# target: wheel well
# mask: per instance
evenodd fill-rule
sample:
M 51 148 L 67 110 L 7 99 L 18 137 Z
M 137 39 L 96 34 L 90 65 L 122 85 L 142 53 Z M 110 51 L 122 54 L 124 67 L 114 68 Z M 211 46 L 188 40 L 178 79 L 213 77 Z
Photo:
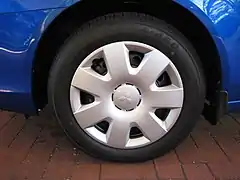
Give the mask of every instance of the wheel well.
M 151 3 L 147 0 L 137 1 L 139 0 L 132 0 L 130 3 L 125 0 L 108 2 L 108 6 L 103 6 L 103 8 L 99 8 L 96 6 L 92 6 L 92 4 L 98 2 L 95 0 L 83 0 L 67 9 L 57 17 L 47 29 L 40 40 L 33 66 L 34 70 L 33 79 L 33 97 L 37 107 L 42 109 L 47 102 L 47 87 L 49 72 L 56 54 L 60 47 L 69 36 L 73 32 L 82 24 L 98 16 L 104 15 L 108 13 L 119 12 L 123 11 L 128 12 L 140 12 L 148 14 L 164 20 L 168 23 L 171 24 L 181 32 L 192 44 L 196 50 L 199 56 L 203 66 L 206 79 L 207 94 L 207 98 L 210 102 L 214 100 L 216 90 L 221 87 L 221 64 L 215 44 L 206 28 L 201 23 L 197 18 L 188 11 L 173 1 L 162 1 L 160 7 L 152 1 Z M 194 27 L 194 34 L 191 29 L 187 24 L 191 24 L 191 27 Z M 176 18 L 177 14 L 181 14 L 181 18 Z

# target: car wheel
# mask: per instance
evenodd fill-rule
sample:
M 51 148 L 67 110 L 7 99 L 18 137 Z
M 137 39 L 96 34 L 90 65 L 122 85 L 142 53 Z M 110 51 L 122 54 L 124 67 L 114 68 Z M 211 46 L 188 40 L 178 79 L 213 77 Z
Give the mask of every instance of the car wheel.
M 71 36 L 61 48 L 52 67 L 49 80 L 49 101 L 61 126 L 71 140 L 86 152 L 96 157 L 108 160 L 129 162 L 144 161 L 164 154 L 178 145 L 190 132 L 198 119 L 203 107 L 205 91 L 204 80 L 199 60 L 192 46 L 181 33 L 171 26 L 160 20 L 144 14 L 132 13 L 117 13 L 100 17 L 80 27 L 78 31 Z

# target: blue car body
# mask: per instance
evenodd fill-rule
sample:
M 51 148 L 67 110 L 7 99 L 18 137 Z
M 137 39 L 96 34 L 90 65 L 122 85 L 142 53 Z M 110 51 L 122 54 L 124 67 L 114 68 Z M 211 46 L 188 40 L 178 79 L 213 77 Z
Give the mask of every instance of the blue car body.
M 39 0 L 1 0 L 0 5 L 0 108 L 31 114 L 37 112 L 37 108 L 34 100 L 32 91 L 33 83 L 32 75 L 34 70 L 33 67 L 36 51 L 42 36 L 48 27 L 63 11 L 81 1 L 82 0 L 49 0 L 45 1 Z M 222 89 L 228 92 L 228 99 L 229 111 L 240 110 L 240 22 L 240 0 L 175 0 L 175 2 L 193 14 L 206 28 L 209 32 L 217 48 L 221 62 L 222 84 Z M 190 28 L 195 28 L 190 25 Z

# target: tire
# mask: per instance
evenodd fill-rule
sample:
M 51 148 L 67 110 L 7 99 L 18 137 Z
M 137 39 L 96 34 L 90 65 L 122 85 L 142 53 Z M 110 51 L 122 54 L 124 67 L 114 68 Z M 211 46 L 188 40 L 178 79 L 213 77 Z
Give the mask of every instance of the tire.
M 110 161 L 131 162 L 136 162 L 149 160 L 162 155 L 175 148 L 182 140 L 188 136 L 198 119 L 201 113 L 203 107 L 205 94 L 205 85 L 201 65 L 198 57 L 194 49 L 184 36 L 173 27 L 165 22 L 150 16 L 144 14 L 134 13 L 116 13 L 100 17 L 84 25 L 66 41 L 60 50 L 51 69 L 48 88 L 49 96 L 49 102 L 61 126 L 69 138 L 74 143 L 85 152 L 95 157 Z M 81 63 L 90 53 L 103 46 L 113 42 L 130 41 L 143 43 L 155 48 L 160 51 L 171 60 L 181 77 L 184 91 L 184 96 L 182 108 L 176 122 L 164 136 L 154 142 L 141 147 L 123 149 L 112 147 L 100 142 L 92 137 L 81 128 L 73 114 L 70 101 L 70 90 L 71 84 L 74 74 Z

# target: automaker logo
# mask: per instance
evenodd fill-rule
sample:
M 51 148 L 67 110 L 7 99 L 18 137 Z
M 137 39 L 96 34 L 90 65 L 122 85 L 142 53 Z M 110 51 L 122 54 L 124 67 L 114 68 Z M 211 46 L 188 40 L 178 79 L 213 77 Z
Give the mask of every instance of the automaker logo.
M 121 96 L 117 98 L 119 99 L 117 100 L 125 102 L 129 104 L 133 103 L 132 102 L 132 100 L 130 94 L 126 93 Z

